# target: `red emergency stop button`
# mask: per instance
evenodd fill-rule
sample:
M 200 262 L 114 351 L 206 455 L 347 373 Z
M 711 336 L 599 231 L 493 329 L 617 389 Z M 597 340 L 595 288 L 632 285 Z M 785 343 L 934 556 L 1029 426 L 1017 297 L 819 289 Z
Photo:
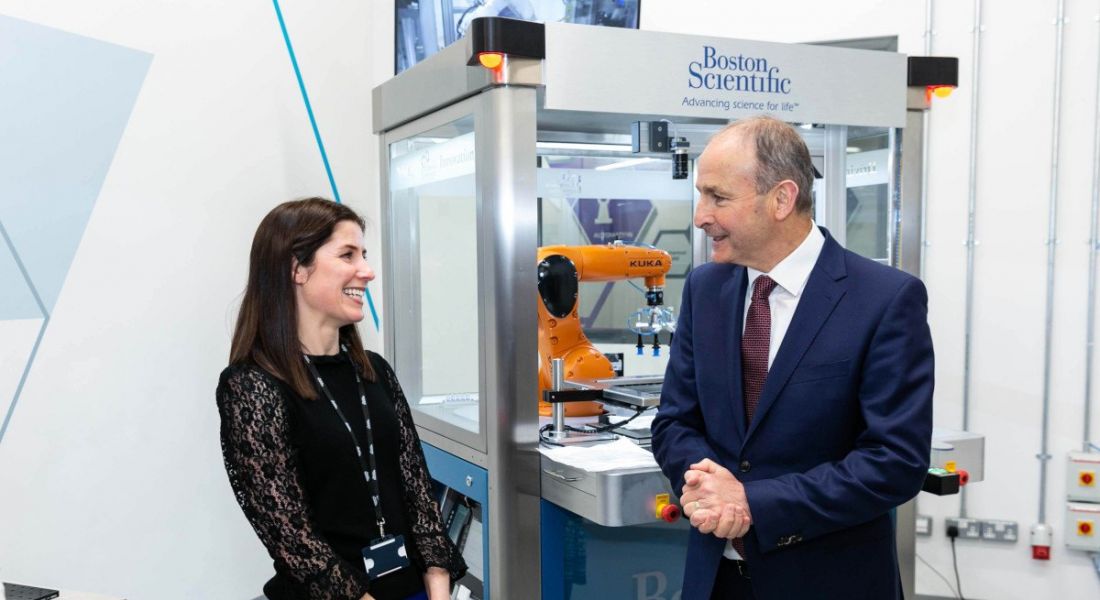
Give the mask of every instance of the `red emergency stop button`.
M 664 493 L 655 495 L 653 507 L 655 510 L 655 517 L 670 523 L 674 522 L 679 519 L 681 512 L 681 508 L 672 502 L 672 496 L 667 493 Z
M 1093 531 L 1093 526 L 1091 521 L 1078 521 L 1077 526 L 1078 533 L 1085 536 L 1092 535 Z
M 676 504 L 667 504 L 661 511 L 661 519 L 669 523 L 673 523 L 679 519 L 681 515 L 681 510 Z
M 1094 485 L 1095 481 L 1095 476 L 1093 472 L 1089 471 L 1081 471 L 1079 474 L 1079 481 L 1080 485 L 1085 486 L 1090 486 Z

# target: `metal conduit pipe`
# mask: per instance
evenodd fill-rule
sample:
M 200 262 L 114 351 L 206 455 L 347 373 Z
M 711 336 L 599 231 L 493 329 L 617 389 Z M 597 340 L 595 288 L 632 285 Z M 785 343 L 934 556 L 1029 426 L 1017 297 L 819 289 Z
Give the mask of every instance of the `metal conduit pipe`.
M 1097 275 L 1096 274 L 1098 246 L 1100 242 L 1098 235 L 1100 211 L 1100 52 L 1098 52 L 1096 90 L 1095 94 L 1096 112 L 1094 119 L 1094 143 L 1092 185 L 1092 196 L 1090 218 L 1089 257 L 1087 315 L 1087 329 L 1084 406 L 1084 421 L 1082 450 L 1087 452 L 1093 449 L 1091 439 L 1091 398 L 1093 363 L 1093 355 L 1095 344 L 1095 312 Z
M 1088 295 L 1087 316 L 1086 369 L 1084 405 L 1083 451 L 1090 451 L 1097 448 L 1091 443 L 1091 398 L 1093 363 L 1093 353 L 1095 345 L 1095 327 L 1096 279 L 1097 253 L 1100 248 L 1098 217 L 1100 219 L 1100 53 L 1098 53 L 1096 90 L 1095 94 L 1096 114 L 1094 118 L 1094 142 L 1091 213 L 1090 218 Z
M 929 154 L 929 148 L 930 110 L 924 110 L 922 117 L 923 121 L 922 136 L 922 156 L 920 210 L 921 219 L 920 226 L 920 251 L 918 275 L 923 281 L 925 275 L 925 250 L 928 246 L 927 235 L 928 176 Z M 925 0 L 925 13 L 924 50 L 925 56 L 932 56 L 933 16 L 933 0 Z
M 975 233 L 977 189 L 977 157 L 979 113 L 979 88 L 981 37 L 982 30 L 981 17 L 982 0 L 974 0 L 972 63 L 969 163 L 968 202 L 968 220 L 966 246 L 967 250 L 964 322 L 964 345 L 962 430 L 969 430 L 972 342 L 974 291 Z M 966 518 L 966 495 L 964 490 L 960 495 L 960 517 Z
M 1065 21 L 1064 14 L 1064 0 L 1057 0 L 1055 70 L 1052 118 L 1052 137 L 1050 183 L 1050 195 L 1048 209 L 1048 237 L 1046 241 L 1048 252 L 1045 327 L 1043 393 L 1041 442 L 1041 449 L 1037 457 L 1040 462 L 1039 523 L 1045 523 L 1046 505 L 1045 499 L 1047 472 L 1047 464 L 1050 458 L 1048 451 L 1052 347 L 1055 274 L 1055 260 L 1057 241 L 1058 175 L 1060 143 L 1060 108 L 1062 81 L 1063 38 Z

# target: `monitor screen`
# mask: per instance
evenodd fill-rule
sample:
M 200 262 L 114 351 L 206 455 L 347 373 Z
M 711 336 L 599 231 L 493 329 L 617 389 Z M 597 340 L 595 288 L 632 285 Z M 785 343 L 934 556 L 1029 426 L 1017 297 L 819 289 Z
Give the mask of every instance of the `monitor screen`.
M 496 16 L 543 22 L 564 22 L 638 29 L 640 0 L 396 0 L 395 23 L 395 73 L 399 73 L 440 50 L 465 35 L 472 20 L 477 17 Z

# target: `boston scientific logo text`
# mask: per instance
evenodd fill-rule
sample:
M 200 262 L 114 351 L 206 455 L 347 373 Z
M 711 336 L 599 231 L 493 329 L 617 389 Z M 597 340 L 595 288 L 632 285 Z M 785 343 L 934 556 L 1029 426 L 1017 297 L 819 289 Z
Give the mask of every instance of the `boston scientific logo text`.
M 700 89 L 766 93 L 788 95 L 791 91 L 791 79 L 780 76 L 780 69 L 769 64 L 766 58 L 741 55 L 721 55 L 713 46 L 704 46 L 702 60 L 690 62 L 688 67 L 689 75 L 688 86 L 693 89 Z

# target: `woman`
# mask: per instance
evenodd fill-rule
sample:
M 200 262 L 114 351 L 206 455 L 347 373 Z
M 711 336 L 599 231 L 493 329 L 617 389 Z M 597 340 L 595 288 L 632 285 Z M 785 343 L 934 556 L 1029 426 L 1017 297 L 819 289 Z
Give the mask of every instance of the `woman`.
M 252 243 L 249 277 L 232 342 L 230 366 L 222 372 L 217 390 L 223 454 L 229 479 L 243 511 L 274 560 L 276 574 L 263 588 L 270 600 L 450 598 L 450 583 L 465 573 L 465 564 L 443 528 L 409 407 L 390 365 L 378 355 L 364 349 L 355 325 L 363 318 L 364 289 L 375 276 L 365 259 L 363 220 L 348 207 L 318 197 L 280 204 L 262 220 Z M 379 576 L 399 556 L 390 540 L 405 543 L 408 566 Z

